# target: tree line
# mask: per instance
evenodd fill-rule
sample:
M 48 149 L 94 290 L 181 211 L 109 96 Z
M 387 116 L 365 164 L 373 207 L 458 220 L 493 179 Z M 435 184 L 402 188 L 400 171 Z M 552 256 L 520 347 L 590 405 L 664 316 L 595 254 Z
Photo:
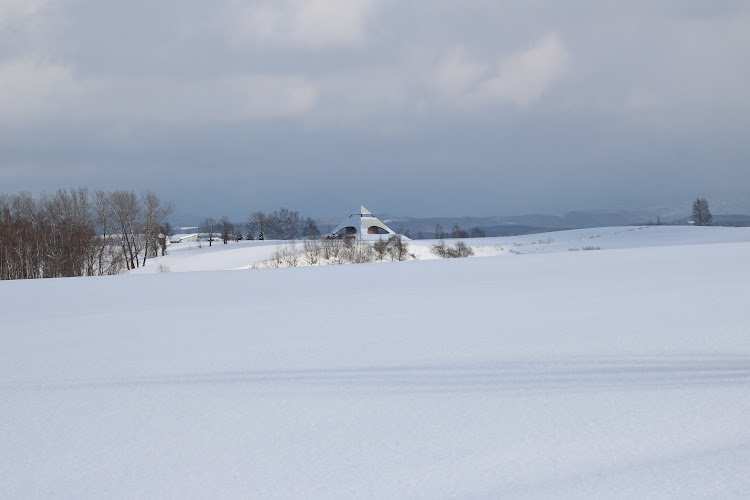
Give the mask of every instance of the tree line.
M 261 211 L 252 212 L 245 225 L 249 239 L 270 239 L 293 240 L 303 238 L 315 238 L 322 234 L 313 219 L 309 217 L 303 218 L 298 211 L 293 211 L 283 207 L 267 214 Z
M 243 239 L 254 240 L 294 240 L 304 238 L 315 238 L 322 235 L 313 218 L 303 218 L 298 211 L 293 211 L 282 206 L 280 209 L 267 213 L 260 211 L 253 212 L 244 223 L 232 223 L 228 217 L 224 216 L 217 220 L 213 218 L 205 218 L 201 224 L 201 230 L 208 238 L 210 247 L 215 237 L 226 244 L 231 240 L 238 241 Z
M 435 227 L 434 238 L 441 240 L 451 238 L 468 238 L 469 234 L 456 223 L 450 232 L 445 231 L 439 222 Z M 485 231 L 478 227 L 476 227 L 471 229 L 471 238 L 478 238 L 486 236 Z
M 172 202 L 164 202 L 155 194 L 148 190 L 138 193 L 126 190 L 107 192 L 98 190 L 91 193 L 85 186 L 71 189 L 59 189 L 54 193 L 43 193 L 37 198 L 26 192 L 18 194 L 0 194 L 0 279 L 20 279 L 111 275 L 145 265 L 146 260 L 166 251 L 166 241 L 158 236 L 166 231 L 167 219 L 174 209 Z

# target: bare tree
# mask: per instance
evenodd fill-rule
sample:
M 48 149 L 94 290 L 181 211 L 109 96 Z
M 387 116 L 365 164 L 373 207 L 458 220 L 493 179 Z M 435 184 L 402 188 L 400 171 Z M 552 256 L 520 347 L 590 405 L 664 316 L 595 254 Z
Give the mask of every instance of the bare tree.
M 127 269 L 134 269 L 139 265 L 138 257 L 143 248 L 143 223 L 142 219 L 143 209 L 134 191 L 115 191 L 109 193 L 107 202 L 113 226 L 120 237 L 122 250 L 126 261 Z
M 271 237 L 271 239 L 281 239 L 290 240 L 297 239 L 301 236 L 302 230 L 302 220 L 298 211 L 292 211 L 282 206 L 281 208 L 267 215 L 267 228 L 265 234 L 266 237 Z
M 119 247 L 103 246 L 105 239 L 97 234 L 98 219 L 96 204 L 92 204 L 87 188 L 60 189 L 53 194 L 42 193 L 37 201 L 28 192 L 17 195 L 0 195 L 0 279 L 19 279 L 112 274 L 120 271 L 121 260 Z
M 227 216 L 222 216 L 218 223 L 218 226 L 221 238 L 224 244 L 227 244 L 231 234 L 233 233 L 234 229 L 233 225 L 230 221 Z
M 313 219 L 309 217 L 307 217 L 304 222 L 302 236 L 309 238 L 317 238 L 321 236 L 321 233 L 317 225 Z
M 113 220 L 110 215 L 111 213 L 108 194 L 101 190 L 97 190 L 94 194 L 93 204 L 95 213 L 95 222 L 97 231 L 100 236 L 100 242 L 97 253 L 97 260 L 98 274 L 104 275 L 105 266 L 109 265 L 110 261 L 107 257 L 108 251 L 113 245 Z
M 692 208 L 692 216 L 694 224 L 698 226 L 707 226 L 712 224 L 713 218 L 711 213 L 707 202 L 705 198 L 699 198 L 694 201 Z
M 241 229 L 241 224 L 234 224 L 233 222 L 232 227 L 232 231 L 233 231 L 232 235 L 235 242 L 238 242 L 244 239 L 244 236 Z
M 308 265 L 316 265 L 320 262 L 322 253 L 322 245 L 319 240 L 315 239 L 308 239 L 303 242 L 304 255 L 305 263 Z
M 482 238 L 486 236 L 486 235 L 485 231 L 478 227 L 476 227 L 472 229 L 471 233 L 471 237 L 474 238 Z
M 145 190 L 141 195 L 141 200 L 143 207 L 143 228 L 144 248 L 142 265 L 145 265 L 147 257 L 156 257 L 159 244 L 158 237 L 161 225 L 164 221 L 174 210 L 174 205 L 170 202 L 162 203 L 158 196 L 149 190 Z
M 169 221 L 164 221 L 160 227 L 160 234 L 164 236 L 160 240 L 162 256 L 167 255 L 167 247 L 170 236 L 172 236 L 174 229 Z
M 441 239 L 445 238 L 445 233 L 441 225 L 438 222 L 435 227 L 435 238 L 437 239 Z
M 465 231 L 461 229 L 457 223 L 453 227 L 451 235 L 454 238 L 464 238 L 468 237 L 468 235 Z
M 388 252 L 388 241 L 380 238 L 375 242 L 373 244 L 373 248 L 378 259 L 379 260 L 383 260 Z
M 264 240 L 269 230 L 270 221 L 267 215 L 261 211 L 256 211 L 251 214 L 246 225 L 247 230 L 249 234 L 256 233 L 259 240 Z M 248 239 L 253 239 L 249 237 Z
M 389 237 L 388 242 L 388 252 L 390 256 L 392 261 L 402 261 L 407 260 L 408 256 L 408 243 L 402 239 L 402 235 L 396 234 Z
M 207 235 L 209 239 L 209 245 L 211 248 L 214 235 L 216 231 L 216 222 L 213 218 L 209 218 L 204 219 L 201 225 L 203 230 Z
M 278 214 L 282 238 L 288 240 L 298 239 L 301 235 L 302 221 L 298 211 L 292 211 L 287 208 L 282 207 L 279 210 Z
M 447 258 L 447 248 L 444 239 L 439 239 L 431 248 L 432 252 L 442 258 Z
M 46 251 L 44 257 L 44 277 L 69 276 L 80 276 L 92 274 L 96 266 L 93 255 L 97 245 L 96 234 L 93 227 L 93 212 L 89 203 L 88 190 L 84 188 L 71 189 L 60 189 L 53 195 L 42 193 L 38 207 L 48 224 Z
M 447 248 L 447 256 L 450 258 L 463 258 L 471 256 L 475 253 L 472 248 L 468 246 L 462 241 L 458 241 L 453 248 Z
M 274 211 L 267 215 L 267 220 L 266 218 L 267 225 L 265 235 L 264 235 L 266 239 L 278 240 L 282 238 L 282 226 L 279 217 L 278 211 Z

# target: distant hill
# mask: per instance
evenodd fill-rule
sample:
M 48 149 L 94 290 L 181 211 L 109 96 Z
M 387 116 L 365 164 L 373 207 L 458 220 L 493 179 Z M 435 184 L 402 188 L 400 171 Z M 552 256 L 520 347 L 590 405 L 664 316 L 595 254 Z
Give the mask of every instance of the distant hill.
M 736 227 L 750 227 L 750 215 L 732 214 L 720 214 L 718 215 L 713 215 L 714 222 L 711 224 L 715 226 Z M 686 216 L 688 217 L 682 217 L 671 222 L 678 225 L 689 224 L 693 217 Z
M 625 211 L 593 210 L 591 211 L 573 211 L 560 216 L 534 214 L 518 216 L 464 217 L 419 218 L 388 216 L 383 216 L 382 220 L 394 230 L 401 232 L 408 230 L 412 237 L 417 237 L 421 234 L 424 238 L 433 238 L 437 223 L 441 225 L 444 231 L 449 232 L 457 223 L 462 230 L 470 231 L 475 228 L 483 230 L 487 236 L 510 236 L 560 230 L 594 227 L 633 225 L 642 225 L 656 220 L 656 214 L 640 211 Z
M 558 215 L 532 214 L 526 215 L 471 217 L 413 217 L 379 213 L 374 213 L 393 229 L 402 232 L 408 231 L 412 237 L 430 238 L 434 236 L 435 227 L 438 223 L 449 233 L 455 224 L 468 232 L 475 228 L 483 230 L 487 236 L 510 236 L 560 230 L 610 226 L 643 225 L 656 222 L 657 218 L 664 224 L 689 224 L 693 199 L 682 196 L 657 200 L 649 199 L 634 200 L 626 204 L 617 204 L 622 209 L 588 210 L 577 210 Z M 722 193 L 706 196 L 714 218 L 714 225 L 749 227 L 750 221 L 750 207 L 750 193 Z M 197 226 L 206 217 L 187 212 L 178 211 L 169 219 L 174 227 Z M 346 215 L 314 219 L 324 234 L 337 226 Z M 245 223 L 246 218 L 239 218 L 235 222 Z M 646 207 L 641 209 L 631 207 Z

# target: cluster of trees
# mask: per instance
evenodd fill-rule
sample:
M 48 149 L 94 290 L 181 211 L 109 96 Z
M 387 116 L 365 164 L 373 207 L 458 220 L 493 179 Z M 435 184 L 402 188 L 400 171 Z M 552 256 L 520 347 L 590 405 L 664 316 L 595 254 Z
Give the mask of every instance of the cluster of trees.
M 116 274 L 145 264 L 147 258 L 156 256 L 160 248 L 165 253 L 166 241 L 158 239 L 163 230 L 166 219 L 174 209 L 172 203 L 163 203 L 155 194 L 148 190 L 138 194 L 132 191 L 95 191 L 92 195 L 85 186 L 73 189 L 60 189 L 53 194 L 44 193 L 36 200 L 28 193 L 0 196 L 0 279 L 19 279 L 105 275 Z
M 147 259 L 166 254 L 167 236 L 173 231 L 167 219 L 175 209 L 171 202 L 162 202 L 157 195 L 147 189 L 140 193 L 124 190 L 108 192 L 97 190 L 92 194 L 85 186 L 73 189 L 60 189 L 53 194 L 43 193 L 37 200 L 28 193 L 0 195 L 0 279 L 15 279 L 104 275 L 115 274 L 145 265 Z M 229 240 L 254 239 L 294 240 L 307 238 L 301 250 L 291 249 L 280 250 L 267 264 L 272 266 L 306 264 L 369 262 L 380 260 L 404 260 L 417 257 L 408 252 L 408 244 L 398 235 L 371 244 L 352 240 L 319 240 L 320 230 L 310 217 L 304 218 L 297 212 L 283 207 L 270 213 L 255 211 L 244 224 L 234 224 L 225 216 L 217 220 L 206 218 L 201 226 L 211 243 L 216 235 L 225 245 Z M 431 248 L 433 252 L 444 258 L 466 257 L 472 255 L 472 249 L 460 241 L 452 247 L 445 244 L 444 238 L 466 238 L 470 235 L 457 224 L 448 233 L 437 223 L 434 237 L 440 241 Z M 708 226 L 714 221 L 705 198 L 694 200 L 692 217 L 695 225 Z M 473 227 L 470 237 L 485 237 L 484 231 Z
M 227 244 L 229 240 L 238 241 L 242 240 L 243 236 L 241 232 L 234 223 L 231 222 L 228 217 L 224 216 L 217 221 L 212 218 L 206 218 L 201 224 L 201 228 L 208 238 L 209 246 L 212 246 L 215 235 L 225 244 Z
M 230 222 L 228 217 L 224 216 L 218 220 L 207 218 L 201 223 L 201 230 L 208 238 L 210 247 L 215 236 L 225 244 L 230 240 L 239 241 L 244 239 L 253 240 L 263 240 L 268 239 L 277 240 L 294 240 L 302 238 L 315 238 L 320 236 L 321 232 L 312 218 L 303 218 L 298 211 L 293 211 L 283 207 L 267 214 L 261 211 L 253 212 L 244 224 Z M 246 232 L 243 236 L 243 226 Z
M 279 209 L 267 214 L 261 211 L 253 212 L 248 219 L 246 226 L 248 239 L 270 239 L 293 240 L 303 238 L 314 238 L 320 236 L 321 232 L 312 218 L 302 218 L 298 211 L 293 211 L 283 207 Z
M 456 223 L 450 232 L 446 232 L 440 224 L 436 224 L 434 238 L 440 240 L 448 238 L 468 238 L 469 234 Z M 476 227 L 471 229 L 471 237 L 474 238 L 485 237 L 486 235 L 482 229 Z
M 214 237 L 226 244 L 231 240 L 238 241 L 245 239 L 252 240 L 296 240 L 302 238 L 315 238 L 320 236 L 320 230 L 311 217 L 303 218 L 298 211 L 282 207 L 280 209 L 267 213 L 259 211 L 253 212 L 244 224 L 231 222 L 226 215 L 217 221 L 211 217 L 204 219 L 201 225 L 201 230 L 208 238 L 208 246 L 212 244 Z M 247 232 L 243 235 L 243 228 Z

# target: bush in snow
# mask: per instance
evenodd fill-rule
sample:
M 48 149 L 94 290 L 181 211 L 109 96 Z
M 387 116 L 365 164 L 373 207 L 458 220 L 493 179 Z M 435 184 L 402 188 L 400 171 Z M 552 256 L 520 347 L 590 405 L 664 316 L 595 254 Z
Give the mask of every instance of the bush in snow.
M 441 239 L 431 247 L 431 251 L 442 258 L 465 258 L 474 255 L 474 250 L 462 241 L 458 241 L 453 247 L 446 245 L 444 240 Z
M 400 235 L 395 235 L 386 240 L 381 239 L 372 243 L 351 238 L 345 239 L 310 239 L 304 241 L 301 248 L 294 243 L 279 245 L 268 260 L 254 264 L 253 268 L 263 268 L 294 267 L 302 265 L 327 265 L 365 263 L 384 260 L 389 257 L 391 261 L 417 260 L 417 255 L 408 252 L 408 243 L 402 239 Z

